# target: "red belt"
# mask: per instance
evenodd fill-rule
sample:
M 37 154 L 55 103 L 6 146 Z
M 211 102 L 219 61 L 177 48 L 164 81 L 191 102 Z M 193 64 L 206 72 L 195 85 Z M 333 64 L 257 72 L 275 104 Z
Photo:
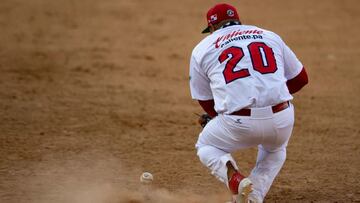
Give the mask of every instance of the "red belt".
M 272 106 L 272 112 L 275 113 L 279 112 L 289 107 L 289 102 L 287 101 L 285 102 L 283 102 L 278 104 L 274 106 Z M 251 116 L 251 109 L 241 109 L 239 110 L 234 112 L 229 115 L 245 116 Z

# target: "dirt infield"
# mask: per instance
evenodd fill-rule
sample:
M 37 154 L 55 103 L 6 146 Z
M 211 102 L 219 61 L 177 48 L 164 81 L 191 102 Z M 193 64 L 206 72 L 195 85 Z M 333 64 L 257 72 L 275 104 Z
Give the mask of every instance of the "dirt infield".
M 223 185 L 216 180 L 198 160 L 194 147 L 200 128 L 196 123 L 195 113 L 201 113 L 200 107 L 190 97 L 188 82 L 188 63 L 192 48 L 204 37 L 200 33 L 205 25 L 205 11 L 217 1 L 211 0 L 105 0 L 62 0 L 1 0 L 0 5 L 0 165 L 0 203 L 54 203 L 67 202 L 84 203 L 197 202 L 225 202 L 230 197 Z M 280 34 L 307 67 L 310 83 L 303 91 L 295 95 L 296 124 L 288 149 L 287 161 L 266 198 L 266 202 L 360 202 L 360 138 L 360 69 L 358 64 L 360 53 L 360 1 L 356 0 L 268 0 L 236 1 L 226 1 L 236 6 L 244 23 L 257 25 Z M 255 163 L 256 148 L 234 154 L 244 174 L 248 174 Z M 142 171 L 151 171 L 155 179 L 151 189 L 141 186 L 138 179 Z

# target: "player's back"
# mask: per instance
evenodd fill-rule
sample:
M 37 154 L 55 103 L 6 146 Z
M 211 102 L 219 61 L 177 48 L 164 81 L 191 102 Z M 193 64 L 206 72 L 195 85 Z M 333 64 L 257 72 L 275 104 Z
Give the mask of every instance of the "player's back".
M 192 66 L 198 66 L 199 70 L 203 72 L 209 80 L 212 96 L 215 101 L 215 110 L 220 113 L 230 113 L 242 108 L 270 106 L 292 99 L 286 85 L 285 69 L 286 63 L 284 59 L 284 53 L 288 48 L 278 35 L 274 33 L 254 26 L 242 25 L 234 25 L 217 30 L 200 42 L 193 50 L 193 61 Z

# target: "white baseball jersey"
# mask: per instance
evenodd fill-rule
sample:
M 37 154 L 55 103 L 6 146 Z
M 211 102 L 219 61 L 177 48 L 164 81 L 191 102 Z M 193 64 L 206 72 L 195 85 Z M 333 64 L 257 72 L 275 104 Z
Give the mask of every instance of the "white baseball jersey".
M 229 114 L 243 108 L 255 108 L 275 105 L 293 98 L 289 92 L 286 85 L 286 81 L 293 78 L 299 74 L 303 66 L 292 51 L 282 40 L 277 34 L 254 26 L 244 25 L 232 25 L 218 30 L 203 39 L 193 50 L 190 63 L 190 86 L 192 98 L 198 100 L 209 100 L 214 99 L 216 112 L 220 114 Z

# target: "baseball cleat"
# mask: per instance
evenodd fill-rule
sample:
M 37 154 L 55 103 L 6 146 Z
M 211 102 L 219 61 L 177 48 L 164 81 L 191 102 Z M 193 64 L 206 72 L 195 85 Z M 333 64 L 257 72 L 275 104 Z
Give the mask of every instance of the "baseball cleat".
M 250 179 L 249 178 L 246 178 L 242 179 L 239 185 L 238 190 L 238 194 L 236 199 L 236 203 L 248 203 L 248 197 L 250 193 L 251 193 L 253 189 L 252 188 L 252 183 Z

